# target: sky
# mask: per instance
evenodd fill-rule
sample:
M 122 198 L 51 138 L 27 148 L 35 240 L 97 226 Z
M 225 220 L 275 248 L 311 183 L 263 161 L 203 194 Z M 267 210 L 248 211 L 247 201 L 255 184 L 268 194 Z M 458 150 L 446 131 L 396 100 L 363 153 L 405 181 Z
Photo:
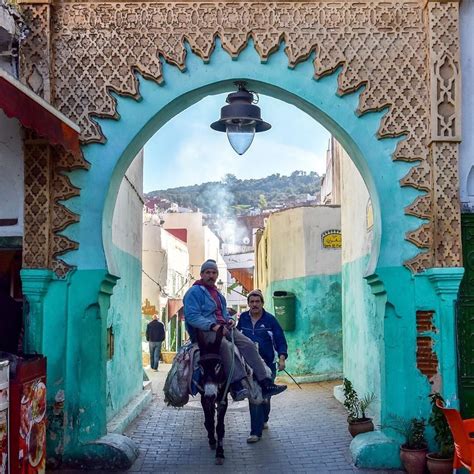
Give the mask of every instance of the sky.
M 314 119 L 299 109 L 282 101 L 261 94 L 258 105 L 261 109 L 263 119 L 271 124 L 272 128 L 266 132 L 257 133 L 249 150 L 242 156 L 237 155 L 231 147 L 225 133 L 216 132 L 210 128 L 210 123 L 220 118 L 220 109 L 225 103 L 226 93 L 213 96 L 209 96 L 180 113 L 164 125 L 145 145 L 144 178 L 144 192 L 203 183 L 209 181 L 219 181 L 228 173 L 233 174 L 240 179 L 261 178 L 276 173 L 287 176 L 296 170 L 315 171 L 322 175 L 325 170 L 326 152 L 330 135 L 328 131 Z

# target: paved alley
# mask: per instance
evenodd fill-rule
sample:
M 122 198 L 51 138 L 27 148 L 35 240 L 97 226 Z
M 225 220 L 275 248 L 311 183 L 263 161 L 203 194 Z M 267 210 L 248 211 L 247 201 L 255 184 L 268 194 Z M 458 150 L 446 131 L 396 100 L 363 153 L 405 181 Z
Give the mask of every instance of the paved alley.
M 351 438 L 347 430 L 346 416 L 343 407 L 332 396 L 333 383 L 328 382 L 302 385 L 303 391 L 292 384 L 284 394 L 272 399 L 272 411 L 269 426 L 260 442 L 250 445 L 245 442 L 249 432 L 249 419 L 247 402 L 231 403 L 226 417 L 225 466 L 214 466 L 214 452 L 209 449 L 203 422 L 203 416 L 198 396 L 182 409 L 166 407 L 163 402 L 162 385 L 165 367 L 161 366 L 159 374 L 151 373 L 155 394 L 154 403 L 129 427 L 126 434 L 135 440 L 140 448 L 140 455 L 129 472 L 158 473 L 208 473 L 213 472 L 228 473 L 316 473 L 385 472 L 357 469 L 352 465 L 349 450 Z

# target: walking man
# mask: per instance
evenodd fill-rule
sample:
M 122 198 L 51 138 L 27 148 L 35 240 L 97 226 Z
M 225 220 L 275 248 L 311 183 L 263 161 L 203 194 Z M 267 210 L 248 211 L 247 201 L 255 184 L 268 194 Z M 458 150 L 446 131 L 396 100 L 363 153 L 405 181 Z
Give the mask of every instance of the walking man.
M 236 322 L 229 316 L 226 306 L 226 301 L 215 285 L 218 277 L 218 269 L 216 261 L 210 259 L 202 264 L 200 273 L 201 279 L 195 282 L 191 288 L 187 291 L 184 297 L 184 310 L 187 329 L 192 341 L 196 340 L 195 329 L 201 330 L 207 341 L 211 343 L 215 340 L 216 334 L 220 327 L 224 326 L 224 338 L 221 344 L 221 356 L 226 374 L 230 373 L 234 354 L 231 339 L 231 332 Z M 268 377 L 264 363 L 258 354 L 257 348 L 251 340 L 238 331 L 234 331 L 234 342 L 243 357 L 253 370 L 255 377 L 261 386 L 263 397 L 279 394 L 286 389 L 286 385 L 275 385 L 272 379 Z M 246 375 L 245 369 L 236 357 L 234 367 L 231 387 L 234 400 L 238 401 L 248 397 L 248 390 L 243 387 L 242 380 Z
M 256 289 L 248 294 L 247 299 L 249 310 L 241 314 L 237 327 L 240 331 L 255 343 L 257 344 L 259 353 L 262 358 L 271 370 L 274 379 L 276 375 L 275 352 L 278 354 L 278 370 L 284 370 L 287 357 L 287 342 L 283 331 L 277 319 L 263 308 L 264 302 L 263 294 L 260 290 Z M 270 411 L 270 397 L 261 404 L 252 404 L 249 400 L 249 406 L 251 421 L 251 431 L 250 435 L 247 439 L 247 443 L 254 443 L 260 441 L 262 434 L 262 430 L 268 427 L 268 423 Z
M 161 351 L 162 344 L 165 339 L 165 331 L 163 323 L 159 319 L 157 314 L 154 314 L 151 322 L 147 324 L 146 333 L 146 339 L 149 343 L 150 361 L 150 366 L 153 371 L 158 371 L 159 362 Z

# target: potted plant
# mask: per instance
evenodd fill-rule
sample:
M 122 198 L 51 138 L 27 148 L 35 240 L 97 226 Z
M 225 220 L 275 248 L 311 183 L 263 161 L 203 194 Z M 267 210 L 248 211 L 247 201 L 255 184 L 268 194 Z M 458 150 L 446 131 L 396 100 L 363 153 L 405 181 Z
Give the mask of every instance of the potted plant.
M 438 451 L 426 454 L 428 470 L 432 474 L 448 474 L 452 472 L 453 468 L 454 443 L 451 431 L 444 415 L 440 409 L 436 405 L 436 401 L 439 400 L 444 403 L 442 396 L 437 392 L 430 395 L 432 410 L 429 420 L 429 423 L 433 428 L 435 432 L 435 440 L 438 446 Z
M 375 399 L 375 395 L 373 392 L 369 393 L 360 399 L 352 384 L 348 379 L 344 378 L 343 382 L 344 400 L 344 406 L 348 413 L 348 429 L 351 435 L 354 437 L 358 434 L 375 430 L 372 419 L 366 416 L 366 411 L 370 405 Z
M 402 435 L 404 439 L 404 443 L 400 447 L 400 456 L 404 469 L 410 474 L 424 474 L 426 470 L 426 456 L 428 448 L 425 436 L 425 430 L 426 422 L 424 418 L 413 418 L 409 420 L 396 416 L 392 416 L 393 423 L 387 426 Z

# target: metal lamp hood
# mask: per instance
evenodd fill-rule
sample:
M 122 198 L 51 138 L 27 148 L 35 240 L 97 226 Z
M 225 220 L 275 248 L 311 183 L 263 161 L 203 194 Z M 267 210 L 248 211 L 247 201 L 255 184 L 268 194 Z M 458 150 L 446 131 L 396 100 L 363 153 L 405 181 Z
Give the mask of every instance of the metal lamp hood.
M 266 131 L 272 128 L 270 124 L 262 120 L 260 109 L 255 103 L 255 98 L 256 94 L 247 90 L 244 83 L 236 83 L 238 91 L 228 95 L 226 101 L 228 105 L 221 108 L 221 116 L 219 120 L 211 124 L 211 128 L 217 131 L 226 132 L 230 143 L 233 149 L 240 155 L 244 154 L 250 146 L 253 140 L 255 133 Z

